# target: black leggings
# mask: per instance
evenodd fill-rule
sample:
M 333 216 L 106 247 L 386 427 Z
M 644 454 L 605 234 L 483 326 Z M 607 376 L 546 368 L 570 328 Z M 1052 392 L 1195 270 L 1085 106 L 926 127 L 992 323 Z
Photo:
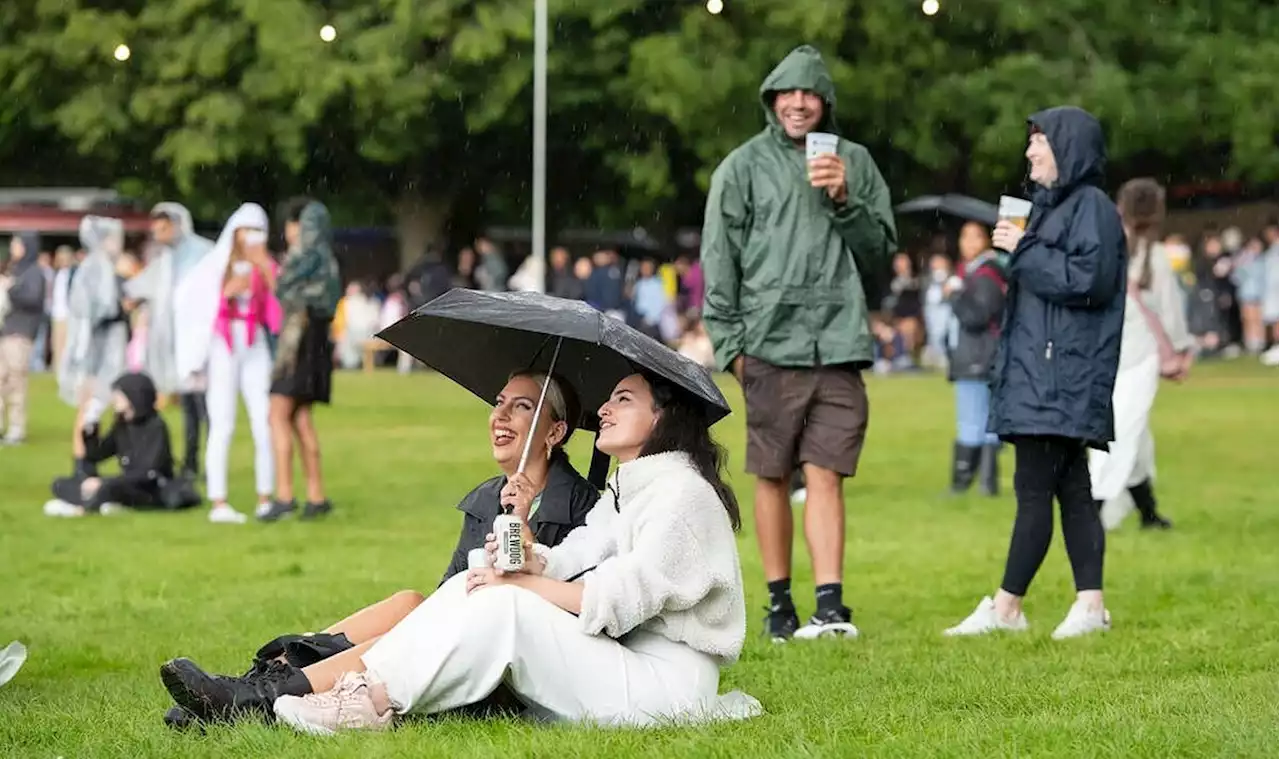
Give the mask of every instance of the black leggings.
M 1014 439 L 1016 462 L 1014 481 L 1017 509 L 1002 586 L 1003 590 L 1017 596 L 1025 596 L 1048 551 L 1053 535 L 1053 500 L 1056 495 L 1059 504 L 1067 553 L 1071 564 L 1077 591 L 1102 590 L 1105 543 L 1104 531 L 1092 496 L 1087 447 L 1079 440 L 1048 436 L 1037 436 Z
M 207 412 L 205 395 L 202 391 L 198 393 L 187 393 L 180 395 L 180 399 L 184 422 L 184 455 L 183 470 L 195 474 L 199 472 L 200 439 L 202 426 L 207 426 Z
M 60 500 L 73 505 L 82 506 L 92 511 L 96 511 L 105 503 L 113 503 L 132 508 L 148 508 L 160 506 L 161 501 L 158 488 L 153 484 L 136 484 L 127 482 L 120 478 L 103 478 L 97 491 L 91 499 L 83 499 L 81 495 L 81 484 L 85 478 L 77 477 L 56 479 L 52 484 L 53 495 Z

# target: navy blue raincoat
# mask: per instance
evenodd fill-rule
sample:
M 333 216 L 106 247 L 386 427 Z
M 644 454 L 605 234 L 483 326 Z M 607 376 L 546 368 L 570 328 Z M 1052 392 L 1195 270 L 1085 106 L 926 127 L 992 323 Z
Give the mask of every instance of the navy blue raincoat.
M 1100 187 L 1105 166 L 1105 142 L 1100 124 L 1091 114 L 1074 107 L 1058 107 L 1032 115 L 1027 122 L 1045 134 L 1056 160 L 1060 178 L 1052 188 L 1038 187 L 1032 194 L 1033 208 L 1026 233 L 1014 253 L 1000 344 L 995 363 L 989 429 L 1005 439 L 1026 435 L 1052 435 L 1078 439 L 1103 450 L 1114 437 L 1112 393 L 1117 372 L 1125 304 L 1126 241 L 1118 210 Z

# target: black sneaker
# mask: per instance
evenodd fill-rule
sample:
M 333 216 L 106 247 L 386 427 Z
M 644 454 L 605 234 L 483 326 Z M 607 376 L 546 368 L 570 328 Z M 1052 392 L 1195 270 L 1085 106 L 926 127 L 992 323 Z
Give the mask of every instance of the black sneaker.
M 333 508 L 331 502 L 327 499 L 317 503 L 308 502 L 305 506 L 301 518 L 305 520 L 315 519 L 329 514 Z
M 859 632 L 852 622 L 851 612 L 849 608 L 841 606 L 837 609 L 819 609 L 802 628 L 796 631 L 795 637 L 804 640 L 812 640 L 823 637 L 857 637 Z
M 255 714 L 271 718 L 274 701 L 281 695 L 306 695 L 311 693 L 310 683 L 300 669 L 282 662 L 272 662 L 259 674 L 251 674 L 241 677 L 209 675 L 189 659 L 178 658 L 161 666 L 162 681 L 176 703 L 203 721 L 229 721 L 246 714 Z
M 764 633 L 773 643 L 784 643 L 791 639 L 796 633 L 799 624 L 799 620 L 794 608 L 770 608 L 764 622 Z
M 1173 523 L 1169 520 L 1158 513 L 1154 513 L 1150 517 L 1143 515 L 1141 522 L 1141 529 L 1147 530 L 1151 529 L 1162 530 L 1167 530 L 1173 528 Z
M 291 500 L 287 502 L 281 501 L 273 498 L 265 507 L 259 507 L 255 514 L 258 521 L 267 523 L 277 521 L 292 513 L 297 510 L 296 502 Z

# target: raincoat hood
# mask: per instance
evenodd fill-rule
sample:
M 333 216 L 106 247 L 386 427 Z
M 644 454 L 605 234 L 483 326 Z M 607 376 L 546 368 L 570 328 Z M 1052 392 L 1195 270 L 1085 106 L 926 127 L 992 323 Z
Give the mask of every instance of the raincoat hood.
M 82 247 L 91 254 L 105 252 L 113 259 L 122 249 L 124 233 L 123 221 L 115 218 L 87 215 L 80 221 L 79 236 Z M 108 242 L 113 240 L 115 244 L 108 250 Z
M 140 422 L 155 414 L 155 408 L 157 397 L 157 390 L 150 377 L 143 373 L 131 373 L 120 376 L 113 385 L 113 389 L 120 391 L 128 399 L 133 411 L 132 422 Z
M 184 238 L 194 234 L 194 227 L 192 215 L 186 207 L 176 202 L 161 202 L 152 208 L 151 216 L 163 215 L 177 222 L 180 234 L 174 244 L 178 244 Z
M 332 230 L 330 216 L 325 206 L 317 201 L 312 201 L 305 206 L 299 217 L 300 232 L 299 239 L 299 246 L 303 249 L 324 248 L 327 254 L 332 246 Z
M 1041 111 L 1029 117 L 1027 123 L 1044 133 L 1053 152 L 1058 171 L 1058 179 L 1050 191 L 1052 205 L 1068 194 L 1076 187 L 1085 184 L 1099 186 L 1103 183 L 1106 160 L 1106 145 L 1101 125 L 1095 117 L 1080 108 L 1064 106 Z
M 16 278 L 28 270 L 38 262 L 40 238 L 36 232 L 20 232 L 15 235 L 22 243 L 24 250 L 23 258 L 11 264 L 10 275 Z
M 812 46 L 802 45 L 791 52 L 767 75 L 760 87 L 759 92 L 769 126 L 776 133 L 785 135 L 774 111 L 773 104 L 776 94 L 797 89 L 810 91 L 818 95 L 824 102 L 823 116 L 817 127 L 819 131 L 836 133 L 834 117 L 836 102 L 834 82 L 820 53 Z

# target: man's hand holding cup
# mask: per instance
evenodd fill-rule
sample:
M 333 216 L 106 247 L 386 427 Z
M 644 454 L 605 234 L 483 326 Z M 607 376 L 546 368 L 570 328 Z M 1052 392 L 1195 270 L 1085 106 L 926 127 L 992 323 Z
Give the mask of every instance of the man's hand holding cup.
M 837 152 L 839 139 L 836 135 L 822 132 L 811 132 L 806 137 L 806 156 L 808 167 L 808 177 L 812 187 L 824 189 L 832 200 L 838 205 L 844 204 L 847 199 L 846 167 Z

